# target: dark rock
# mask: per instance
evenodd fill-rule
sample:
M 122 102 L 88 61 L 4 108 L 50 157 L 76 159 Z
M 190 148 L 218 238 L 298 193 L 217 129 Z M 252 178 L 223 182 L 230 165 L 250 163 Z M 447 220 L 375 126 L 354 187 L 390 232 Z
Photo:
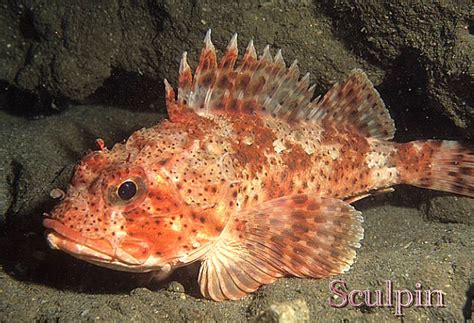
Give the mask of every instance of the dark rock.
M 374 64 L 393 75 L 383 86 L 392 98 L 390 104 L 396 107 L 399 113 L 406 113 L 405 109 L 412 110 L 409 114 L 418 119 L 407 123 L 415 126 L 420 123 L 431 127 L 438 117 L 450 119 L 453 125 L 461 129 L 465 136 L 474 138 L 474 73 L 472 73 L 472 59 L 474 55 L 474 36 L 468 22 L 472 20 L 472 7 L 469 2 L 452 5 L 448 3 L 417 4 L 401 3 L 365 2 L 355 3 L 351 1 L 324 2 L 325 12 L 331 17 L 335 25 L 337 32 L 348 45 Z M 394 91 L 398 82 L 413 94 L 401 96 Z M 409 99 L 419 96 L 416 106 Z M 409 82 L 412 77 L 422 81 L 417 83 Z M 416 86 L 410 89 L 410 83 Z M 432 122 L 422 119 L 429 118 Z M 422 91 L 417 96 L 416 91 Z
M 162 78 L 176 80 L 179 60 L 183 51 L 188 50 L 190 61 L 196 63 L 205 31 L 213 27 L 213 39 L 217 45 L 218 50 L 222 51 L 234 32 L 239 32 L 241 50 L 252 37 L 260 51 L 268 42 L 274 49 L 282 47 L 287 60 L 299 59 L 302 70 L 313 72 L 319 92 L 323 92 L 329 85 L 342 78 L 351 68 L 361 67 L 367 70 L 378 83 L 383 73 L 349 51 L 334 37 L 329 19 L 317 13 L 316 8 L 307 1 L 296 7 L 290 3 L 266 3 L 262 5 L 253 1 L 215 5 L 205 2 L 194 2 L 190 7 L 170 1 L 159 1 L 151 5 L 147 3 L 117 3 L 111 0 L 107 5 L 97 6 L 95 2 L 86 2 L 77 7 L 63 4 L 37 6 L 12 4 L 5 5 L 5 24 L 13 31 L 4 37 L 5 43 L 0 78 L 22 91 L 27 91 L 35 94 L 46 93 L 52 96 L 81 101 L 90 96 L 105 84 L 106 94 L 102 93 L 98 98 L 114 99 L 117 104 L 124 101 L 121 89 L 126 88 L 129 92 L 134 83 L 138 83 L 136 96 L 151 102 L 157 98 L 153 94 L 162 89 Z M 225 29 L 219 27 L 219 21 L 226 21 Z M 228 19 L 231 11 L 233 19 Z
M 93 98 L 106 99 L 116 103 L 149 106 L 162 95 L 162 78 L 175 80 L 180 56 L 184 50 L 189 50 L 191 62 L 196 63 L 206 29 L 213 28 L 213 38 L 221 52 L 234 31 L 238 32 L 244 42 L 254 37 L 258 49 L 269 43 L 273 48 L 282 48 L 287 60 L 299 59 L 303 71 L 311 71 L 319 93 L 323 93 L 329 85 L 339 80 L 352 68 L 359 67 L 367 70 L 374 84 L 381 84 L 380 90 L 389 105 L 400 129 L 421 127 L 420 132 L 425 135 L 456 135 L 473 136 L 474 109 L 473 104 L 474 82 L 471 63 L 474 49 L 472 30 L 468 23 L 472 12 L 468 2 L 458 5 L 436 3 L 430 4 L 354 3 L 350 1 L 325 2 L 321 4 L 313 4 L 309 1 L 299 2 L 297 7 L 292 1 L 242 1 L 216 5 L 207 1 L 196 1 L 187 6 L 179 2 L 162 0 L 155 2 L 120 3 L 112 0 L 97 6 L 94 1 L 75 5 L 54 2 L 35 4 L 29 0 L 19 4 L 12 1 L 3 5 L 3 29 L 0 78 L 16 89 L 41 96 L 40 102 L 48 102 L 47 95 L 59 99 L 83 100 L 97 91 L 102 94 Z M 433 122 L 450 120 L 452 130 L 440 129 L 429 131 Z
M 39 102 L 51 109 L 49 96 L 57 100 L 83 100 L 98 92 L 93 98 L 113 103 L 149 106 L 162 97 L 162 78 L 175 80 L 180 56 L 184 50 L 189 50 L 191 63 L 196 62 L 205 31 L 212 27 L 217 49 L 222 51 L 233 33 L 238 32 L 241 37 L 241 46 L 252 37 L 260 50 L 268 43 L 273 49 L 282 48 L 287 60 L 299 59 L 302 71 L 311 71 L 318 87 L 316 93 L 323 93 L 329 85 L 339 80 L 352 68 L 360 67 L 368 71 L 369 76 L 380 89 L 392 112 L 402 133 L 407 129 L 421 128 L 417 131 L 426 136 L 473 136 L 473 103 L 474 83 L 471 63 L 474 51 L 472 29 L 468 24 L 472 10 L 467 2 L 457 5 L 436 3 L 419 5 L 370 2 L 354 3 L 350 1 L 316 3 L 287 1 L 244 1 L 215 4 L 210 1 L 196 1 L 186 4 L 168 0 L 122 3 L 110 0 L 100 5 L 93 1 L 86 1 L 77 6 L 60 2 L 36 3 L 29 1 L 18 3 L 10 1 L 3 5 L 2 20 L 0 79 L 6 81 L 12 91 L 18 90 L 40 96 Z M 452 123 L 448 129 L 432 129 L 433 122 L 447 122 Z M 33 105 L 22 109 L 28 110 L 38 108 Z
M 0 160 L 0 227 L 2 227 L 6 220 L 8 210 L 9 211 L 14 200 L 13 187 L 14 173 L 11 161 L 7 156 L 7 151 L 0 151 L 3 157 Z
M 474 225 L 474 199 L 460 196 L 436 196 L 422 203 L 421 208 L 427 218 L 432 221 L 437 221 L 445 223 L 460 223 Z
M 4 33 L 1 38 L 2 44 L 0 79 L 5 80 L 23 90 L 37 94 L 46 92 L 55 97 L 64 97 L 76 100 L 81 100 L 94 93 L 115 70 L 133 71 L 138 74 L 140 69 L 145 72 L 149 72 L 151 66 L 154 72 L 159 62 L 154 39 L 161 26 L 160 2 L 122 5 L 116 1 L 108 1 L 99 5 L 92 0 L 74 4 L 58 2 L 41 2 L 25 1 L 21 4 L 11 1 L 3 5 L 1 21 L 5 24 L 0 28 Z M 144 61 L 147 67 L 140 63 Z

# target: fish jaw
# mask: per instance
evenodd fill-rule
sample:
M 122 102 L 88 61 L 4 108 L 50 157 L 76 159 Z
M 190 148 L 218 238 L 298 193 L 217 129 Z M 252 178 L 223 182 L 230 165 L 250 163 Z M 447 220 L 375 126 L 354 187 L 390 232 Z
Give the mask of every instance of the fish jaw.
M 162 263 L 158 257 L 149 254 L 150 247 L 143 241 L 126 240 L 127 247 L 130 252 L 126 251 L 119 246 L 121 242 L 120 239 L 113 241 L 103 238 L 92 239 L 84 237 L 80 233 L 73 230 L 64 225 L 59 221 L 54 219 L 46 218 L 43 221 L 43 226 L 47 229 L 45 235 L 49 246 L 53 249 L 61 250 L 77 258 L 94 264 L 113 269 L 122 271 L 139 272 L 145 272 L 170 267 L 170 265 Z

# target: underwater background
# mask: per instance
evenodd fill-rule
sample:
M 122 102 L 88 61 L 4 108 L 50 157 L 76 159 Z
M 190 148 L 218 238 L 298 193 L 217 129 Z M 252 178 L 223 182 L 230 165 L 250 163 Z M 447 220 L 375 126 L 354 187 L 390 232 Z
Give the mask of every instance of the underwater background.
M 196 66 L 205 32 L 211 27 L 213 41 L 220 55 L 234 33 L 238 32 L 240 52 L 252 38 L 259 54 L 268 43 L 274 55 L 280 47 L 287 64 L 297 59 L 302 73 L 310 72 L 318 94 L 322 94 L 354 68 L 362 68 L 376 87 L 395 121 L 397 129 L 395 140 L 401 142 L 417 139 L 452 139 L 474 143 L 474 5 L 469 1 L 426 3 L 327 1 L 164 1 L 3 1 L 0 6 L 0 321 L 103 320 L 134 321 L 276 321 L 291 317 L 295 320 L 396 320 L 393 308 L 349 307 L 339 309 L 328 306 L 331 295 L 328 286 L 333 278 L 319 280 L 286 278 L 264 287 L 240 301 L 217 303 L 201 298 L 196 280 L 197 268 L 182 268 L 165 281 L 149 285 L 147 275 L 122 273 L 94 266 L 49 249 L 43 236 L 42 214 L 49 211 L 56 202 L 48 195 L 52 188 L 66 189 L 75 164 L 88 149 L 96 149 L 95 138 L 104 138 L 107 147 L 124 140 L 134 131 L 154 124 L 166 116 L 164 98 L 163 77 L 176 86 L 181 52 L 187 51 L 191 67 Z M 474 287 L 474 199 L 403 186 L 399 186 L 393 193 L 367 198 L 354 206 L 363 212 L 365 236 L 352 269 L 336 278 L 346 281 L 350 289 L 384 289 L 386 280 L 391 280 L 396 288 L 413 290 L 418 282 L 426 289 L 440 289 L 446 293 L 446 308 L 407 308 L 404 312 L 406 320 L 464 320 L 472 318 Z

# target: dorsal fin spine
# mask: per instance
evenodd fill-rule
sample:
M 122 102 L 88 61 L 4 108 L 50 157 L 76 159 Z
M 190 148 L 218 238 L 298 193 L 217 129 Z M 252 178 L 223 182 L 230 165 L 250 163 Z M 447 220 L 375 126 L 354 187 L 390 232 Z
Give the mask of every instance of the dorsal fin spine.
M 192 72 L 190 67 L 187 62 L 187 52 L 183 52 L 182 58 L 180 62 L 179 73 L 179 80 L 178 97 L 178 101 L 181 103 L 188 101 L 188 97 L 191 90 L 193 81 Z
M 226 51 L 217 68 L 215 50 L 209 29 L 206 35 L 198 66 L 194 78 L 184 52 L 180 67 L 180 86 L 178 92 L 178 101 L 199 114 L 223 113 L 229 110 L 244 113 L 262 113 L 286 120 L 318 123 L 349 124 L 365 136 L 385 140 L 392 140 L 395 129 L 393 122 L 379 95 L 365 74 L 359 70 L 353 70 L 345 80 L 333 86 L 322 99 L 311 100 L 316 85 L 309 86 L 309 74 L 305 74 L 300 80 L 300 72 L 296 59 L 287 69 L 280 49 L 273 58 L 268 44 L 258 59 L 253 42 L 250 40 L 239 66 L 233 68 L 238 56 L 237 45 L 237 33 L 232 37 Z

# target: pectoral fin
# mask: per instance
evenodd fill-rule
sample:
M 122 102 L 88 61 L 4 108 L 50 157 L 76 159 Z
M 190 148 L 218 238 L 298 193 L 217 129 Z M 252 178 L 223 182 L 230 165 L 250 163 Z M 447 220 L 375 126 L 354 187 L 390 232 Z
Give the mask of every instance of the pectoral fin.
M 299 194 L 267 201 L 256 207 L 232 216 L 220 239 L 203 260 L 199 276 L 201 291 L 205 297 L 220 301 L 227 299 L 239 299 L 263 285 L 268 284 L 285 275 L 320 278 L 338 274 L 349 269 L 356 255 L 355 249 L 361 246 L 359 242 L 363 238 L 362 217 L 354 208 L 341 200 L 329 198 L 313 198 L 303 194 Z

